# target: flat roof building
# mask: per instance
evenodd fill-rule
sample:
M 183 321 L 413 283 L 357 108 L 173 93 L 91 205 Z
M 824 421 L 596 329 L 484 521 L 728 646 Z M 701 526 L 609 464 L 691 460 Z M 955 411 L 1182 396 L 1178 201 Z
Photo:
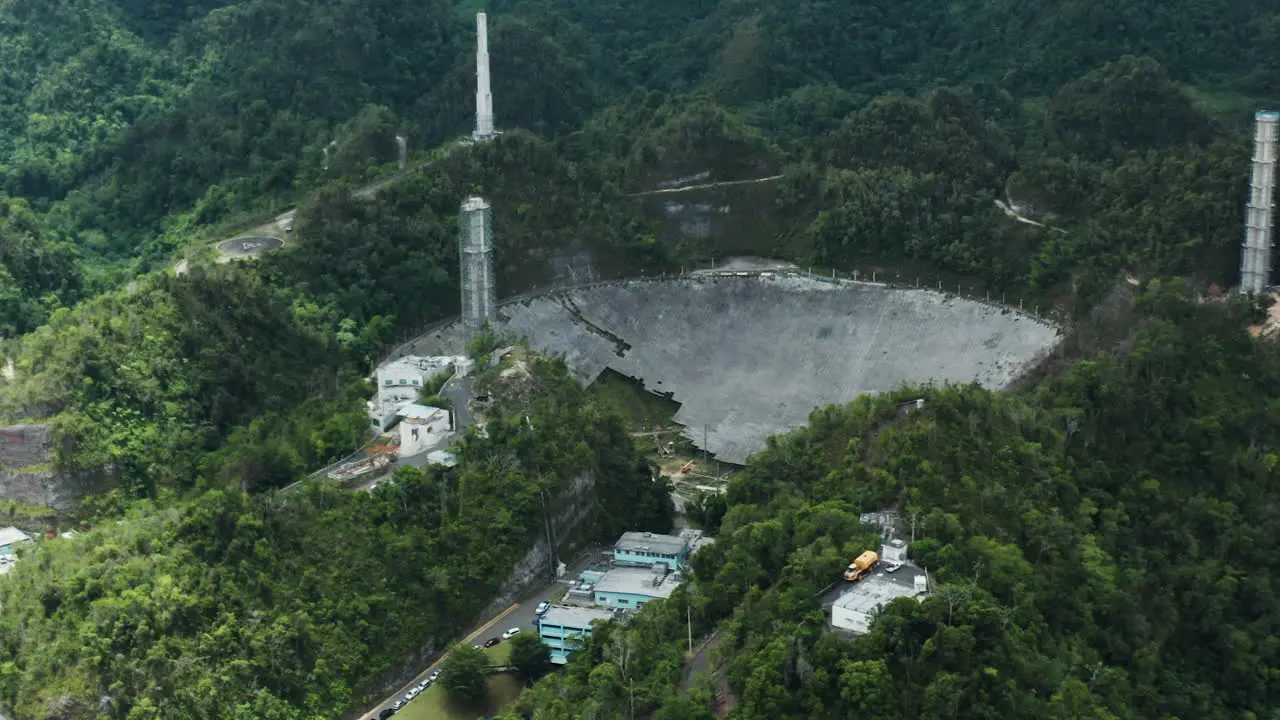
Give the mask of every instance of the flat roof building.
M 12 526 L 0 528 L 0 555 L 10 555 L 14 553 L 18 544 L 31 542 L 31 539 L 26 534 L 17 528 Z
M 887 571 L 893 564 L 881 562 L 876 570 L 850 586 L 839 588 L 840 595 L 831 606 L 831 623 L 834 627 L 859 634 L 867 633 L 876 611 L 884 605 L 899 597 L 914 597 L 921 602 L 929 594 L 928 580 L 924 571 L 914 565 L 902 564 L 892 572 Z
M 690 551 L 689 539 L 675 536 L 642 532 L 625 532 L 614 546 L 614 563 L 622 565 L 649 567 L 656 563 L 666 564 L 671 571 L 682 569 Z
M 607 621 L 613 619 L 613 614 L 605 610 L 554 605 L 538 620 L 538 631 L 540 640 L 549 647 L 552 662 L 556 664 L 565 664 L 573 651 L 583 646 L 592 635 L 592 623 L 596 621 Z
M 401 457 L 408 457 L 427 452 L 438 444 L 445 433 L 449 432 L 451 423 L 450 412 L 439 408 L 412 403 L 402 405 L 396 414 L 401 420 L 398 430 L 400 445 L 399 453 Z
M 679 576 L 669 572 L 664 564 L 657 564 L 654 568 L 622 567 L 615 568 L 603 574 L 595 584 L 593 589 L 594 601 L 598 606 L 636 610 L 654 599 L 667 599 L 680 583 Z
M 613 562 L 618 566 L 651 567 L 657 563 L 664 563 L 672 572 L 681 570 L 692 553 L 700 547 L 714 542 L 713 538 L 704 536 L 701 530 L 693 529 L 681 530 L 680 536 L 643 532 L 625 532 L 615 544 L 613 552 Z
M 459 358 L 451 356 L 403 356 L 378 367 L 375 374 L 377 389 L 374 398 L 367 403 L 371 423 L 380 432 L 387 430 L 396 420 L 398 410 L 418 399 L 420 391 L 438 377 L 448 372 Z

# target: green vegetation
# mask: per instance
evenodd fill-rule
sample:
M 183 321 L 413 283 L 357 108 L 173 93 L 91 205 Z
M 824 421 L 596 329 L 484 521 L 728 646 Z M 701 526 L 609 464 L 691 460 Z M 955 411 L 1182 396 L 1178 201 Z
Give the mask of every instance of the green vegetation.
M 443 684 L 435 683 L 399 711 L 396 716 L 404 720 L 474 720 L 477 716 L 486 717 L 496 715 L 500 709 L 518 697 L 524 687 L 512 673 L 494 673 L 486 676 L 486 687 L 481 704 L 462 704 L 451 702 Z M 481 651 L 487 656 L 489 665 L 506 664 L 510 653 L 509 644 L 503 643 Z
M 580 278 L 677 271 L 731 252 L 774 256 L 836 270 L 884 267 L 1005 293 L 1083 317 L 1127 270 L 1143 278 L 1177 273 L 1226 286 L 1234 283 L 1248 152 L 1242 120 L 1217 117 L 1202 88 L 1237 98 L 1277 98 L 1265 55 L 1230 37 L 1266 40 L 1267 12 L 1135 0 L 1101 20 L 1083 1 L 1035 12 L 1006 3 L 975 3 L 916 12 L 886 2 L 853 8 L 821 0 L 647 4 L 645 10 L 558 0 L 507 1 L 488 8 L 504 137 L 480 147 L 450 142 L 469 126 L 472 18 L 446 2 L 318 5 L 298 0 L 249 0 L 150 5 L 122 0 L 66 0 L 54 6 L 14 3 L 4 7 L 6 75 L 0 94 L 0 189 L 7 191 L 0 255 L 14 286 L 0 298 L 0 332 L 26 333 L 17 389 L 4 395 L 11 414 L 58 415 L 64 470 L 110 474 L 133 497 L 200 484 L 281 487 L 363 440 L 348 392 L 388 343 L 457 310 L 455 215 L 460 199 L 478 191 L 494 202 L 502 294 Z M 142 276 L 136 290 L 110 289 L 224 227 L 249 227 L 292 201 L 300 202 L 291 247 L 252 264 L 210 268 L 197 252 L 184 279 Z M 664 197 L 731 208 L 723 229 L 704 237 L 665 217 Z M 422 165 L 372 198 L 353 196 L 353 184 L 387 175 L 398 133 L 407 136 Z M 780 180 L 676 196 L 632 197 L 666 179 L 738 180 L 775 174 Z M 997 200 L 1054 226 L 1050 230 L 1010 219 Z M 131 327 L 103 335 L 108 316 Z M 321 420 L 320 406 L 344 419 Z
M 457 638 L 499 588 L 513 565 L 544 532 L 542 490 L 554 499 L 584 472 L 595 474 L 598 510 L 583 529 L 586 538 L 605 539 L 629 527 L 632 507 L 648 507 L 668 514 L 651 520 L 655 527 L 670 527 L 670 505 L 662 487 L 652 481 L 616 416 L 586 400 L 561 363 L 543 360 L 529 363 L 540 391 L 530 396 L 530 419 L 494 408 L 487 437 L 471 435 L 459 450 L 458 468 L 402 469 L 371 493 L 350 493 L 313 483 L 292 494 L 209 490 L 187 500 L 134 503 L 119 523 L 108 522 L 74 540 L 44 542 L 0 582 L 0 702 L 18 718 L 42 717 L 51 697 L 75 717 L 160 718 L 164 717 L 295 718 L 336 715 L 354 701 L 370 675 L 387 670 L 427 638 Z
M 36 528 L 53 530 L 56 526 L 56 519 L 57 513 L 50 507 L 29 505 L 12 500 L 0 501 L 0 523 L 7 525 L 19 525 L 25 528 Z
M 488 659 L 483 651 L 464 644 L 459 644 L 450 649 L 441 667 L 440 685 L 444 687 L 448 699 L 459 704 L 475 704 L 483 700 L 487 688 L 486 682 Z
M 679 403 L 658 396 L 646 390 L 640 383 L 610 370 L 606 369 L 588 389 L 588 393 L 602 402 L 618 409 L 628 423 L 628 428 L 635 431 L 650 430 L 658 426 L 673 427 L 672 418 L 679 409 Z
M 637 716 L 700 717 L 677 692 L 685 640 L 684 607 L 691 604 L 695 634 L 722 626 L 725 678 L 745 718 L 1011 718 L 1266 717 L 1280 700 L 1267 677 L 1280 661 L 1268 630 L 1280 617 L 1273 532 L 1277 522 L 1275 391 L 1280 388 L 1280 354 L 1274 344 L 1251 341 L 1244 327 L 1253 312 L 1247 303 L 1198 304 L 1182 283 L 1152 283 L 1134 303 L 1131 331 L 1106 339 L 1108 348 L 1057 369 L 1019 398 L 965 386 L 928 390 L 926 411 L 900 417 L 895 406 L 909 391 L 815 411 L 810 427 L 774 440 L 731 485 L 716 544 L 694 556 L 694 581 L 664 603 L 649 603 L 632 624 L 597 634 L 562 676 L 540 682 L 505 717 L 553 718 L 627 716 L 633 692 Z M 876 541 L 876 531 L 860 525 L 859 512 L 898 507 L 923 530 L 908 551 L 935 579 L 934 593 L 922 603 L 898 599 L 882 609 L 869 634 L 852 638 L 827 632 L 819 593 L 858 550 Z
M 1081 321 L 1073 365 L 1053 368 L 1016 398 L 956 387 L 933 393 L 929 413 L 890 423 L 889 397 L 815 414 L 814 427 L 777 441 L 720 497 L 694 507 L 694 519 L 724 539 L 699 558 L 693 595 L 649 606 L 630 627 L 606 629 L 565 673 L 546 679 L 514 712 L 551 718 L 649 713 L 657 720 L 705 717 L 706 688 L 676 693 L 684 604 L 701 632 L 723 623 L 730 637 L 729 681 L 744 717 L 1250 717 L 1275 708 L 1272 587 L 1273 345 L 1245 337 L 1246 305 L 1197 306 L 1160 277 L 1188 277 L 1192 288 L 1234 284 L 1248 164 L 1247 110 L 1280 101 L 1280 2 L 965 0 L 936 5 L 887 2 L 491 0 L 488 6 L 501 139 L 478 147 L 449 142 L 471 127 L 472 3 L 275 0 L 12 0 L 0 9 L 0 327 L 19 372 L 0 394 L 8 418 L 53 418 L 59 472 L 102 476 L 118 489 L 81 507 L 99 528 L 75 543 L 46 542 L 0 584 L 0 705 L 9 717 L 27 718 L 332 717 L 350 708 L 367 681 L 427 637 L 454 638 L 539 531 L 541 490 L 563 490 L 579 472 L 594 472 L 599 504 L 586 533 L 669 529 L 671 504 L 609 405 L 619 401 L 632 423 L 665 425 L 668 409 L 631 399 L 611 379 L 587 399 L 557 363 L 528 356 L 490 415 L 488 438 L 470 436 L 456 471 L 405 471 L 370 495 L 274 492 L 363 442 L 368 369 L 389 343 L 457 311 L 455 212 L 467 193 L 493 200 L 502 295 L 592 277 L 679 271 L 737 252 L 844 271 L 880 267 L 1017 295 Z M 894 604 L 871 635 L 850 642 L 825 635 L 813 596 L 864 537 L 857 510 L 898 505 L 929 519 L 916 553 L 949 589 L 922 605 Z M 252 263 L 217 266 L 197 244 L 265 221 L 293 202 L 299 209 L 290 248 Z M 423 166 L 367 199 L 353 187 L 391 173 L 400 133 Z M 730 209 L 703 234 L 667 216 L 667 201 Z M 778 175 L 773 182 L 636 198 L 675 177 L 710 183 Z M 1127 309 L 1125 271 L 1148 284 L 1136 311 Z M 179 253 L 193 265 L 182 278 L 166 272 Z
M 552 666 L 549 648 L 534 634 L 530 633 L 516 636 L 506 643 L 510 649 L 510 663 L 516 667 L 518 675 L 527 682 L 535 680 L 548 672 Z

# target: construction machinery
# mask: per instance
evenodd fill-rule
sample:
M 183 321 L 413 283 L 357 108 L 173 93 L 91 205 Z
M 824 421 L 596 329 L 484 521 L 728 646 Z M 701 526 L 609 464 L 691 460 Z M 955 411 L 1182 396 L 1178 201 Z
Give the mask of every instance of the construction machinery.
M 847 568 L 843 575 L 844 580 L 851 582 L 859 580 L 865 575 L 869 573 L 879 562 L 879 557 L 876 552 L 868 550 L 860 554 Z

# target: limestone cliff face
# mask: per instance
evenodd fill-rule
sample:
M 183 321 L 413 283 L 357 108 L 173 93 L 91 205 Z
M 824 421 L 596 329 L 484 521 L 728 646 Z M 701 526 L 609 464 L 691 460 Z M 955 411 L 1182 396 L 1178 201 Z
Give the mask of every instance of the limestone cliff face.
M 580 544 L 577 530 L 595 506 L 595 474 L 584 472 L 573 479 L 569 486 L 552 501 L 551 514 L 551 536 L 561 554 L 560 559 L 568 564 L 573 558 L 569 553 L 570 549 Z M 499 593 L 481 613 L 481 618 L 486 618 L 496 614 L 518 600 L 527 593 L 543 585 L 553 577 L 553 567 L 556 561 L 544 533 L 514 567 L 505 580 Z
M 90 490 L 89 484 L 84 478 L 74 478 L 56 468 L 54 439 L 51 426 L 43 423 L 0 426 L 0 500 L 14 500 L 23 504 L 47 506 L 59 511 L 70 510 L 75 500 Z
M 584 472 L 573 479 L 567 488 L 551 499 L 550 514 L 552 523 L 551 534 L 563 561 L 569 562 L 573 559 L 572 548 L 582 545 L 579 530 L 596 505 L 594 473 Z M 552 566 L 555 560 L 544 530 L 529 551 L 519 559 L 503 582 L 498 594 L 475 619 L 478 624 L 502 611 L 529 592 L 546 584 L 553 576 Z M 364 698 L 367 703 L 381 699 L 410 680 L 437 654 L 449 645 L 448 639 L 429 637 L 395 670 L 385 673 L 372 683 Z M 362 716 L 359 708 L 354 708 L 343 715 L 343 720 L 353 720 Z

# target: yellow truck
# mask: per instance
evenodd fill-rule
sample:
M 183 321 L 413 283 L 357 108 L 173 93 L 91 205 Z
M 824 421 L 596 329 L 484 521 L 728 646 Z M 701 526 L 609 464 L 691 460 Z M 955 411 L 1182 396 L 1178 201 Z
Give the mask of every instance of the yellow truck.
M 879 562 L 879 557 L 876 552 L 867 550 L 860 554 L 847 568 L 843 575 L 844 580 L 852 582 L 860 579 L 866 574 L 870 572 Z

